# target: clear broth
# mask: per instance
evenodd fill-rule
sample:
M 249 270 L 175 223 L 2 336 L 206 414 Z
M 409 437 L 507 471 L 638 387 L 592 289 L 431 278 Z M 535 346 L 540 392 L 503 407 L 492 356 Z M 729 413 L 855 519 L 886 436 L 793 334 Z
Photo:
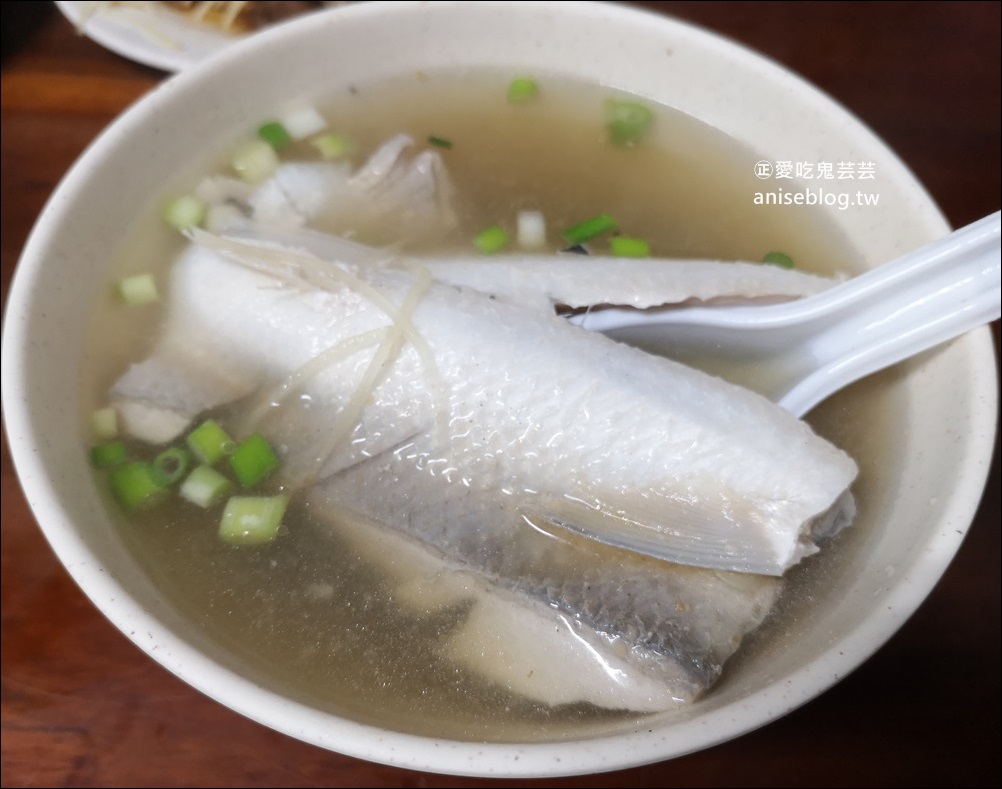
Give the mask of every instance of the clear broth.
M 658 107 L 653 135 L 634 149 L 622 150 L 606 143 L 601 105 L 611 92 L 597 86 L 545 80 L 537 102 L 511 107 L 504 99 L 507 80 L 488 75 L 416 75 L 386 84 L 346 87 L 323 108 L 334 129 L 364 142 L 352 161 L 357 165 L 380 143 L 403 130 L 421 144 L 430 134 L 453 141 L 452 149 L 441 152 L 456 190 L 462 228 L 454 243 L 461 248 L 479 230 L 500 221 L 510 227 L 518 210 L 543 209 L 550 229 L 563 228 L 603 211 L 616 216 L 624 233 L 648 239 L 655 256 L 758 260 L 768 251 L 782 249 L 803 269 L 823 273 L 852 273 L 857 256 L 818 208 L 807 206 L 754 206 L 756 155 L 722 133 L 669 108 Z M 321 538 L 294 506 L 285 535 L 269 546 L 249 550 L 222 544 L 215 535 L 218 513 L 208 515 L 180 502 L 130 521 L 115 513 L 122 537 L 163 595 L 220 647 L 224 662 L 246 677 L 305 704 L 375 725 L 428 736 L 481 741 L 553 740 L 636 725 L 637 715 L 603 711 L 584 704 L 553 709 L 506 693 L 436 656 L 433 646 L 461 612 L 419 619 L 396 608 L 385 580 L 348 544 L 329 534 Z M 838 580 L 841 562 L 828 559 L 837 552 L 854 551 L 879 517 L 881 495 L 892 472 L 894 375 L 875 376 L 832 399 L 809 417 L 816 429 L 855 457 L 862 469 L 856 492 L 860 513 L 856 526 L 794 572 L 779 612 L 738 651 L 721 682 L 754 652 L 781 635 L 788 619 L 810 617 L 810 598 Z M 83 414 L 88 415 L 130 360 L 141 358 L 154 337 L 157 308 L 124 311 L 109 299 L 98 307 L 88 348 Z M 183 241 L 150 210 L 112 265 L 112 279 L 132 270 L 164 271 Z M 171 188 L 189 190 L 204 170 L 181 177 Z

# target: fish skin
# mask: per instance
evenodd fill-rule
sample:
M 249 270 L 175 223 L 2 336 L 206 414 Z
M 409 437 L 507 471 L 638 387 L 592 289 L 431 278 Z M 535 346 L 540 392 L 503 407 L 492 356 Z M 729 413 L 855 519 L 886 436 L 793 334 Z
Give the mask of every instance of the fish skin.
M 607 677 L 606 683 L 616 682 L 618 696 L 609 697 L 608 687 L 583 688 L 575 677 L 562 678 L 560 686 L 534 690 L 534 694 L 554 704 L 585 700 L 607 707 L 650 711 L 696 700 L 719 679 L 725 663 L 746 636 L 764 621 L 783 588 L 782 578 L 709 570 L 672 564 L 531 523 L 518 512 L 516 495 L 507 503 L 477 491 L 465 491 L 413 463 L 404 448 L 340 472 L 309 493 L 310 508 L 322 510 L 347 510 L 373 523 L 408 536 L 442 561 L 453 572 L 469 574 L 488 583 L 466 591 L 473 605 L 486 607 L 494 617 L 504 616 L 504 601 L 521 600 L 527 617 L 547 612 L 556 627 L 575 627 L 603 665 L 618 665 L 626 678 Z M 443 649 L 462 654 L 467 665 L 503 681 L 490 653 L 483 654 L 483 632 L 474 637 L 460 631 Z M 543 642 L 520 652 L 520 672 L 541 671 L 559 646 L 546 642 L 546 630 L 533 636 Z M 444 499 L 427 496 L 428 488 L 452 486 L 452 493 Z M 463 524 L 459 529 L 442 524 Z
M 495 505 L 476 529 L 466 530 L 467 562 L 460 555 L 463 545 L 440 543 L 442 550 L 412 535 L 413 530 L 378 522 L 330 501 L 359 479 L 353 472 L 305 492 L 305 503 L 314 516 L 301 526 L 315 529 L 318 545 L 332 538 L 340 546 L 349 543 L 357 556 L 382 574 L 395 605 L 415 616 L 449 616 L 448 611 L 462 614 L 433 647 L 444 659 L 511 692 L 549 706 L 586 703 L 608 709 L 653 713 L 696 700 L 719 678 L 724 661 L 739 647 L 742 636 L 763 621 L 784 585 L 782 579 L 669 565 L 569 535 L 550 535 L 539 529 L 513 529 Z M 483 532 L 493 530 L 508 549 L 494 552 L 486 561 L 502 575 L 486 571 Z M 521 581 L 514 570 L 532 568 Z M 365 508 L 353 495 L 357 508 Z

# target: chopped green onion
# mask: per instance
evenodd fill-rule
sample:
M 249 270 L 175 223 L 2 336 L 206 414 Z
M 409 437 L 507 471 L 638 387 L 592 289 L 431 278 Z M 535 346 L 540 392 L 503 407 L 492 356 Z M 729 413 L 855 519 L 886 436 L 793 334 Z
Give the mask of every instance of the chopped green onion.
M 546 246 L 546 225 L 543 213 L 539 211 L 520 211 L 517 216 L 517 237 L 519 245 L 524 248 L 536 249 Z
M 438 147 L 451 150 L 453 147 L 453 143 L 449 140 L 442 137 L 432 135 L 427 138 L 429 144 Z
M 279 123 L 293 140 L 300 140 L 323 131 L 327 127 L 327 123 L 323 116 L 313 106 L 303 106 L 283 112 L 279 119 Z
M 149 509 L 159 503 L 167 495 L 167 489 L 158 482 L 151 464 L 140 461 L 131 461 L 113 468 L 109 475 L 109 481 L 113 496 L 126 511 L 133 512 Z
M 203 508 L 208 508 L 223 500 L 229 493 L 232 488 L 232 483 L 221 473 L 207 465 L 199 465 L 194 468 L 182 484 L 179 491 L 182 498 Z
M 229 459 L 230 465 L 241 485 L 246 488 L 250 488 L 278 467 L 279 461 L 273 450 L 264 437 L 259 433 L 254 433 L 235 448 Z
M 193 227 L 200 227 L 206 215 L 206 205 L 202 200 L 192 195 L 184 195 L 169 202 L 165 205 L 162 214 L 164 219 L 168 224 L 181 230 Z
M 277 534 L 288 503 L 288 497 L 283 494 L 270 497 L 256 497 L 234 496 L 227 501 L 222 517 L 218 534 L 224 542 L 241 545 L 256 545 L 273 541 Z
M 312 139 L 311 143 L 319 152 L 322 158 L 330 160 L 342 158 L 351 154 L 355 148 L 355 143 L 351 138 L 343 134 L 336 134 L 332 133 L 318 136 Z
M 606 126 L 609 139 L 613 144 L 622 147 L 632 147 L 639 143 L 647 133 L 654 120 L 653 112 L 646 106 L 633 100 L 607 99 L 605 103 L 605 112 Z
M 253 184 L 260 183 L 272 175 L 279 165 L 279 159 L 273 147 L 262 140 L 252 140 L 240 146 L 235 150 L 231 159 L 231 166 L 244 181 Z
M 130 306 L 138 306 L 157 302 L 159 298 L 156 282 L 151 274 L 147 273 L 125 277 L 117 283 L 117 291 L 121 299 Z
M 215 420 L 207 419 L 186 437 L 186 444 L 197 459 L 203 464 L 212 465 L 219 461 L 223 456 L 233 452 L 236 445 L 234 441 Z
M 506 232 L 502 229 L 500 225 L 494 225 L 482 231 L 475 236 L 473 240 L 474 246 L 482 252 L 486 254 L 490 254 L 498 251 L 508 244 L 509 238 Z
M 621 236 L 614 236 L 610 241 L 610 247 L 612 255 L 617 257 L 638 258 L 644 258 L 649 257 L 650 253 L 649 243 L 643 239 Z
M 507 99 L 509 103 L 516 104 L 523 104 L 532 100 L 538 95 L 539 89 L 538 85 L 534 79 L 526 77 L 521 77 L 513 80 L 509 85 L 507 92 Z
M 603 233 L 618 228 L 618 223 L 610 215 L 603 213 L 583 221 L 566 230 L 562 234 L 563 238 L 573 245 L 585 242 Z
M 153 460 L 151 465 L 154 476 L 161 485 L 166 487 L 180 480 L 186 472 L 190 464 L 190 456 L 185 450 L 179 447 L 171 447 L 159 453 Z
M 261 125 L 258 129 L 258 136 L 275 150 L 280 150 L 290 145 L 292 141 L 292 137 L 283 125 L 277 121 L 272 121 Z
M 92 447 L 90 454 L 92 465 L 97 468 L 106 468 L 118 465 L 124 462 L 127 458 L 127 451 L 125 445 L 119 441 L 115 441 L 98 445 Z
M 772 251 L 763 256 L 762 262 L 769 264 L 776 265 L 785 268 L 790 269 L 794 268 L 794 261 L 790 256 L 782 252 L 776 251 Z
M 99 439 L 108 440 L 115 438 L 118 434 L 118 426 L 117 413 L 115 409 L 111 407 L 106 407 L 94 411 L 91 416 L 91 426 L 94 436 Z

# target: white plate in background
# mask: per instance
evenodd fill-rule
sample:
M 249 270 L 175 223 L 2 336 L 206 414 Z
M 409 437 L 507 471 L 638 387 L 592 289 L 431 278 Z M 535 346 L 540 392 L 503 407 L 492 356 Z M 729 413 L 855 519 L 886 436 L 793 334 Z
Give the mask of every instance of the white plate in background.
M 81 33 L 107 49 L 134 61 L 166 71 L 180 71 L 214 54 L 230 44 L 245 38 L 247 34 L 230 34 L 189 23 L 182 15 L 163 8 L 156 2 L 124 4 L 120 5 L 62 0 L 56 0 L 56 5 Z

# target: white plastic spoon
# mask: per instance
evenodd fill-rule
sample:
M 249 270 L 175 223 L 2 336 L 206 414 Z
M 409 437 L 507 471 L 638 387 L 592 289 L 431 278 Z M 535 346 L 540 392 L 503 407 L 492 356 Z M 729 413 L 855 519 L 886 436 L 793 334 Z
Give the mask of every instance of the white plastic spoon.
M 642 310 L 615 308 L 597 310 L 570 318 L 581 326 L 644 347 L 683 349 L 699 348 L 705 352 L 725 354 L 733 362 L 765 371 L 748 384 L 797 416 L 802 416 L 830 395 L 857 380 L 1000 317 L 1002 294 L 1000 283 L 1000 212 L 995 213 L 947 236 L 816 295 L 788 303 L 765 306 L 706 306 Z

